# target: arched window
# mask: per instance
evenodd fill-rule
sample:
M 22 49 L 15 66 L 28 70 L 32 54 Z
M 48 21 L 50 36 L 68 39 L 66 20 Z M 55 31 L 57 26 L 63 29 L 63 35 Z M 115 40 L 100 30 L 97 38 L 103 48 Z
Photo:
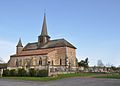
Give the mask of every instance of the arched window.
M 40 57 L 39 61 L 39 65 L 42 65 L 42 59 Z
M 19 62 L 17 58 L 16 60 L 16 66 L 18 67 L 19 66 Z
M 60 59 L 60 65 L 62 65 L 62 59 Z

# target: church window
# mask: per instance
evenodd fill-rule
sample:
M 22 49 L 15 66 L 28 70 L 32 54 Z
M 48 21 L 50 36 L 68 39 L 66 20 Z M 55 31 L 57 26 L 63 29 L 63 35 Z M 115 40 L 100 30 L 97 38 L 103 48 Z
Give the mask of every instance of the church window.
M 60 65 L 62 65 L 62 59 L 60 59 Z
M 18 67 L 19 66 L 19 62 L 17 58 L 16 60 L 16 66 Z
M 42 59 L 40 57 L 39 64 L 40 65 L 42 65 Z

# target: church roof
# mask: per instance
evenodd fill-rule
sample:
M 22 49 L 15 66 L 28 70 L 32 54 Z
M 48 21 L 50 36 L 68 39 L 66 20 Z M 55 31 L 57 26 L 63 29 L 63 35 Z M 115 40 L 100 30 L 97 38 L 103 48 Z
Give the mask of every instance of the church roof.
M 51 40 L 39 48 L 44 49 L 49 48 L 62 47 L 66 47 L 64 46 L 70 47 L 75 49 L 77 48 L 70 43 L 64 39 L 57 39 L 55 40 Z M 23 50 L 34 50 L 38 49 L 38 42 L 34 42 L 36 43 L 29 43 L 25 46 Z
M 46 55 L 50 52 L 54 51 L 54 49 L 37 49 L 33 51 L 33 50 L 22 51 L 19 55 L 17 54 L 11 55 L 11 57 L 15 57 L 18 56 L 16 57 L 21 56 L 26 56 L 39 55 Z
M 50 52 L 54 51 L 54 48 L 59 47 L 70 47 L 76 49 L 76 47 L 74 46 L 66 40 L 64 39 L 62 39 L 50 40 L 50 38 L 47 31 L 46 16 L 44 13 L 43 25 L 42 26 L 42 30 L 40 36 L 38 36 L 38 42 L 30 43 L 27 44 L 23 49 L 20 54 L 11 55 L 13 56 L 11 57 L 22 56 L 27 56 L 31 55 L 29 56 L 34 55 L 46 55 Z M 21 39 L 19 39 L 19 41 L 17 45 L 17 47 L 23 47 L 22 44 Z

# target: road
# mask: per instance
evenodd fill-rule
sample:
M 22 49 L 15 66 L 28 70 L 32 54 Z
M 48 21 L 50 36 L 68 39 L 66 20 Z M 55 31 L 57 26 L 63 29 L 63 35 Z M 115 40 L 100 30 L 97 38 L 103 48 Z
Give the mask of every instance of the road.
M 30 81 L 16 80 L 2 79 L 0 79 L 0 86 L 120 86 L 120 80 L 118 79 L 106 79 L 92 78 L 69 78 L 65 79 L 59 80 L 44 82 L 38 81 Z

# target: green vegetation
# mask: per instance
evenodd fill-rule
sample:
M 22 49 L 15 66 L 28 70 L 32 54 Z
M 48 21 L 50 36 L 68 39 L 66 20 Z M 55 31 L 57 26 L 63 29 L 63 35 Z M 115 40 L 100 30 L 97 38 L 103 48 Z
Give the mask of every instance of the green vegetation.
M 16 76 L 16 74 L 17 74 L 15 69 L 13 69 L 9 71 L 9 76 Z
M 30 69 L 29 70 L 29 76 L 32 77 L 36 76 L 37 72 L 38 71 L 32 68 Z
M 89 77 L 97 74 L 95 73 L 71 73 L 67 74 L 62 74 L 58 75 L 59 78 L 63 78 L 74 77 Z
M 81 67 L 88 68 L 89 64 L 88 66 L 89 61 L 88 63 L 88 58 L 84 59 L 86 60 L 80 60 L 82 61 L 78 62 L 78 66 Z
M 45 69 L 41 70 L 37 70 L 33 69 L 32 68 L 28 70 L 28 71 L 23 68 L 22 69 L 20 68 L 16 70 L 15 69 L 9 70 L 8 69 L 4 70 L 3 71 L 3 77 L 47 77 L 48 75 L 48 70 L 43 70 Z
M 27 80 L 30 81 L 28 80 L 33 81 L 47 81 L 59 79 L 56 77 L 1 77 L 7 79 L 22 80 Z
M 3 70 L 3 76 L 6 76 L 4 77 L 9 76 L 9 70 L 7 69 L 5 70 Z
M 95 78 L 109 78 L 116 79 L 120 79 L 120 74 L 114 73 L 115 74 L 111 74 L 104 76 L 105 75 L 101 76 L 95 76 Z
M 27 76 L 27 71 L 26 70 L 22 68 L 23 69 L 19 68 L 20 69 L 16 70 L 16 76 L 22 76 L 20 77 L 24 76 Z
M 75 73 L 61 74 L 56 75 L 58 76 L 49 77 L 45 77 L 48 76 L 43 74 L 47 74 L 47 71 L 45 70 L 40 71 L 42 70 L 38 70 L 30 69 L 29 72 L 30 70 L 29 75 L 28 77 L 28 75 L 26 76 L 23 75 L 26 74 L 25 71 L 21 70 L 18 71 L 24 71 L 22 73 L 24 74 L 22 75 L 17 76 L 14 74 L 16 74 L 15 70 L 12 70 L 8 72 L 8 70 L 4 72 L 9 76 L 5 76 L 1 78 L 9 79 L 22 80 L 40 81 L 45 81 L 56 80 L 65 78 L 78 77 L 89 77 L 93 78 L 91 77 L 98 78 L 111 78 L 120 79 L 120 74 L 115 73 L 113 74 L 99 73 Z M 13 76 L 10 76 L 11 73 Z M 21 72 L 20 73 L 21 75 Z
M 95 75 L 99 75 L 95 73 L 70 73 L 68 74 L 59 74 L 58 76 L 52 77 L 2 77 L 5 78 L 9 79 L 22 80 L 26 80 L 39 81 L 45 81 L 56 80 L 65 78 L 76 77 L 90 77 Z
M 36 72 L 37 75 L 35 76 L 40 77 L 47 77 L 48 75 L 48 70 L 42 69 L 44 70 L 37 70 L 37 74 Z

